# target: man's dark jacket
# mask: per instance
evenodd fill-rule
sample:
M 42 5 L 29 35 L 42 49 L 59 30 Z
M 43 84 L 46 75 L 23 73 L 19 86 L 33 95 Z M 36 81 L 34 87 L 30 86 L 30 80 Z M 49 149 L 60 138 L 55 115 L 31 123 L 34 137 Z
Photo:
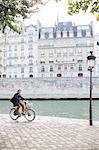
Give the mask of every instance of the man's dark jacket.
M 16 95 L 15 93 L 11 100 L 12 103 L 20 103 L 20 100 L 24 100 L 24 98 L 20 95 L 18 94 L 20 93 L 16 93 Z

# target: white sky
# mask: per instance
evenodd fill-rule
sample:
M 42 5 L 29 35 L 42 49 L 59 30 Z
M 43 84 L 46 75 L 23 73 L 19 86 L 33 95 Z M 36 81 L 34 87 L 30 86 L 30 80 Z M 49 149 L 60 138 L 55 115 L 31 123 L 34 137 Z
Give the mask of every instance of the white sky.
M 32 19 L 27 20 L 25 24 L 30 23 L 36 24 L 36 21 L 39 20 L 41 22 L 42 26 L 50 26 L 48 27 L 55 25 L 55 22 L 57 22 L 57 15 L 58 17 L 58 21 L 61 22 L 71 21 L 77 25 L 80 24 L 90 24 L 90 22 L 93 22 L 94 28 L 94 33 L 99 33 L 99 21 L 96 21 L 96 17 L 97 16 L 86 13 L 82 13 L 71 16 L 68 15 L 67 10 L 67 0 L 61 0 L 60 2 L 56 3 L 55 1 L 51 0 L 46 6 L 42 6 L 40 9 L 40 11 L 34 14 L 31 18 Z

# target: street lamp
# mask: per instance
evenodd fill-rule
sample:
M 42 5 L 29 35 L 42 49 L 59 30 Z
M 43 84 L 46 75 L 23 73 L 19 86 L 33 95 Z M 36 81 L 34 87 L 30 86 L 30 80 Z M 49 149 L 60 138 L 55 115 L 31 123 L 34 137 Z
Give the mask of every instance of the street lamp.
M 95 61 L 96 57 L 93 55 L 93 51 L 90 51 L 90 55 L 87 57 L 88 65 L 88 69 L 90 72 L 90 99 L 89 112 L 89 123 L 91 127 L 92 125 L 92 69 L 93 69 L 95 65 Z

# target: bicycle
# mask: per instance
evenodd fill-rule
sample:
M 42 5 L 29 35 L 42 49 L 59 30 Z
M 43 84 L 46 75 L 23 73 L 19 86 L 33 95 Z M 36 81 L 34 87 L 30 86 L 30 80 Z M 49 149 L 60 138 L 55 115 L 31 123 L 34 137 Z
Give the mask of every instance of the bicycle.
M 29 121 L 33 121 L 35 118 L 35 112 L 32 108 L 31 102 L 30 104 L 28 101 L 23 101 L 24 109 L 24 114 L 23 114 L 22 110 L 20 111 L 19 109 L 20 113 L 17 113 L 16 110 L 17 106 L 10 109 L 10 114 L 9 112 L 11 119 L 16 120 L 20 117 L 24 115 L 24 117 Z

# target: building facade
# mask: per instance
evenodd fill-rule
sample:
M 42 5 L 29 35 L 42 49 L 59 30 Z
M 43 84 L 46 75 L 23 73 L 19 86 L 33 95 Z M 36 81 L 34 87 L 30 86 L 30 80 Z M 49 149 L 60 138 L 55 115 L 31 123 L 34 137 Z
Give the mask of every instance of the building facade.
M 94 40 L 94 47 L 96 59 L 96 74 L 99 78 L 99 34 L 96 34 Z
M 87 57 L 90 53 L 90 51 L 93 51 L 97 56 L 96 48 L 97 50 L 97 40 L 95 40 L 95 44 L 94 43 L 93 27 L 90 23 L 90 25 L 82 25 L 76 26 L 71 23 L 73 22 L 59 22 L 58 24 L 53 27 L 40 27 L 32 25 L 26 26 L 22 25 L 22 31 L 20 35 L 11 31 L 8 29 L 6 29 L 5 34 L 0 34 L 0 77 L 13 78 L 19 78 L 40 77 L 85 77 L 89 76 L 88 68 L 87 63 Z M 96 67 L 93 72 L 93 76 L 97 76 L 97 71 L 96 71 L 98 67 Z M 99 64 L 97 61 L 97 66 L 99 66 Z
M 37 27 L 32 25 L 26 26 L 22 25 L 22 29 L 21 34 L 13 33 L 15 32 L 8 30 L 10 29 L 6 29 L 5 33 L 0 38 L 0 49 L 2 49 L 3 53 L 3 63 L 2 61 L 3 69 L 1 77 L 2 76 L 8 78 L 24 78 L 33 77 L 37 77 L 37 66 L 36 68 L 37 60 Z
M 38 48 L 38 72 L 38 76 L 41 77 L 70 77 L 85 76 L 83 77 L 89 76 L 88 68 L 87 63 L 86 57 L 91 53 L 89 52 L 94 50 L 94 43 L 93 30 L 92 25 L 82 25 L 76 26 L 74 25 L 70 22 L 59 22 L 57 26 L 53 27 L 45 28 L 41 28 L 39 29 Z

